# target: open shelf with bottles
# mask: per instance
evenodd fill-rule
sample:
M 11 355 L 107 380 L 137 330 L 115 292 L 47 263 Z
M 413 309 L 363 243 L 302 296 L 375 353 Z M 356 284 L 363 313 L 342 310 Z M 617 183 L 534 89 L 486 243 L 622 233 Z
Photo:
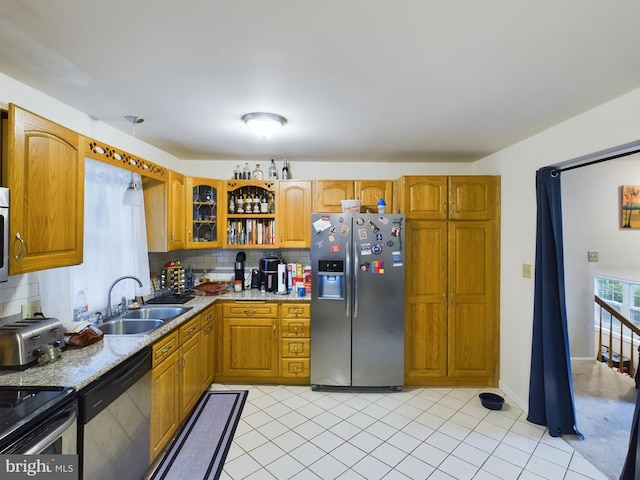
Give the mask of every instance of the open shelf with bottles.
M 276 198 L 277 182 L 273 181 L 249 180 L 231 180 L 226 182 L 226 245 L 241 245 L 245 247 L 271 245 L 276 244 Z
M 219 220 L 218 213 L 218 206 L 220 187 L 220 182 L 216 180 L 200 178 L 195 178 L 187 177 L 187 195 L 190 195 L 190 199 L 187 203 L 187 238 L 188 248 L 210 248 L 220 246 L 218 230 Z

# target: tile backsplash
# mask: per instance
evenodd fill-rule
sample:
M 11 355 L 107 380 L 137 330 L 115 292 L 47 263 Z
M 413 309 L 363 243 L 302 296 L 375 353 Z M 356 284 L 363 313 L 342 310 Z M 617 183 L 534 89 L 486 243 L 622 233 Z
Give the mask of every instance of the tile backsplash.
M 232 280 L 234 272 L 234 263 L 238 252 L 244 251 L 246 255 L 245 266 L 245 277 L 250 276 L 251 269 L 258 268 L 260 259 L 266 256 L 281 256 L 287 263 L 294 262 L 310 266 L 310 249 L 234 249 L 185 250 L 165 253 L 149 253 L 150 272 L 158 274 L 163 270 L 166 263 L 172 261 L 180 261 L 183 268 L 192 267 L 197 282 L 205 269 L 209 278 L 216 280 Z
M 40 298 L 39 281 L 39 276 L 38 272 L 9 276 L 8 281 L 0 283 L 0 324 L 6 323 L 16 320 L 16 316 L 20 317 L 22 305 Z

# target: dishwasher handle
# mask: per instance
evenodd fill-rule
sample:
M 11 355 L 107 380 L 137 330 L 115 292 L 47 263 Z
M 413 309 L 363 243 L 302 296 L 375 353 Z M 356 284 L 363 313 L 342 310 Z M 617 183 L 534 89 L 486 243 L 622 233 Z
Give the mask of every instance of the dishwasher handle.
M 20 454 L 32 455 L 36 455 L 41 453 L 58 439 L 66 430 L 70 428 L 77 417 L 77 408 L 75 402 L 71 407 L 60 413 L 56 418 L 49 420 L 45 431 L 43 431 L 44 437 L 38 435 L 36 439 L 31 443 L 24 446 Z

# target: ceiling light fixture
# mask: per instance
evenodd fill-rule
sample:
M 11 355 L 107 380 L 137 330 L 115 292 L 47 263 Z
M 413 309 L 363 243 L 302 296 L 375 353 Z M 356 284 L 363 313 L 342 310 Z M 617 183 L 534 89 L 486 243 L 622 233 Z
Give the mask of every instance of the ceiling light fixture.
M 261 137 L 266 137 L 273 134 L 288 122 L 285 117 L 276 114 L 263 112 L 255 112 L 246 114 L 241 117 L 242 121 L 250 128 L 252 132 Z

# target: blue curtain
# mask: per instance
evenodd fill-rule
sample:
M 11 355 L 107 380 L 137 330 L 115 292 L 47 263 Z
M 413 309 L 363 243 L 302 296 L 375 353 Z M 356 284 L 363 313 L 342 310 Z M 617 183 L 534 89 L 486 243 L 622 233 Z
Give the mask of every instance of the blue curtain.
M 533 336 L 531 362 L 528 421 L 547 427 L 550 435 L 556 437 L 565 434 L 576 434 L 582 438 L 576 427 L 568 338 L 565 296 L 560 173 L 552 167 L 546 167 L 537 171 L 536 178 L 537 204 L 537 220 Z

